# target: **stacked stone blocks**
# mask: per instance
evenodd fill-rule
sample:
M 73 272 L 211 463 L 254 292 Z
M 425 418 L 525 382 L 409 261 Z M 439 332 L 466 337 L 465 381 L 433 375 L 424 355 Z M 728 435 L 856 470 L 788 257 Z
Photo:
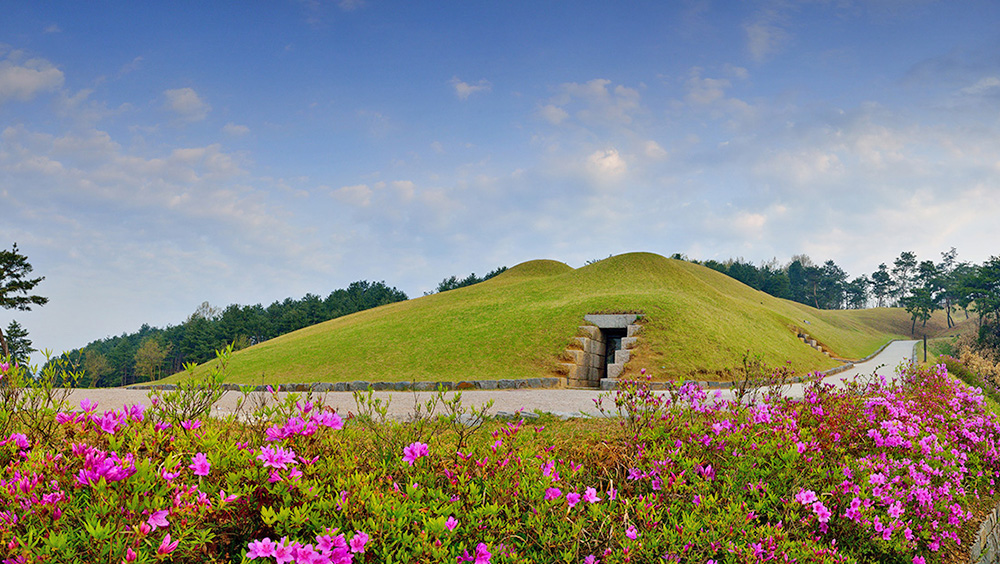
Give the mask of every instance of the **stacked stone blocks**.
M 574 338 L 574 344 L 564 352 L 559 368 L 560 372 L 566 377 L 566 386 L 571 387 L 585 387 L 596 388 L 601 386 L 602 379 L 616 379 L 621 376 L 625 365 L 631 358 L 631 352 L 638 344 L 638 334 L 641 326 L 635 323 L 638 315 L 588 315 L 584 319 L 596 324 L 580 326 L 578 336 Z M 622 348 L 614 352 L 613 362 L 607 363 L 607 345 L 602 328 L 626 329 L 626 336 L 622 340 Z

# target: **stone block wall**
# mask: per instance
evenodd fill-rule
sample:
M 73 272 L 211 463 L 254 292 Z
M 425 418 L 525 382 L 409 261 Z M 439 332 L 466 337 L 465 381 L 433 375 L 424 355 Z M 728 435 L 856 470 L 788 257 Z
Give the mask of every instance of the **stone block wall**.
M 571 346 L 565 350 L 558 368 L 560 374 L 565 375 L 567 387 L 600 387 L 602 379 L 617 379 L 624 372 L 624 366 L 631 358 L 631 350 L 637 346 L 640 326 L 635 323 L 637 315 L 589 315 L 584 318 L 592 323 L 605 323 L 609 328 L 626 329 L 627 336 L 622 339 L 622 349 L 615 351 L 611 364 L 607 362 L 607 345 L 601 325 L 585 325 L 579 327 L 578 335 Z
M 981 523 L 978 536 L 971 548 L 970 555 L 970 562 L 973 564 L 996 564 L 1000 563 L 1000 514 L 1000 508 L 994 508 Z
M 594 326 L 579 326 L 579 336 L 574 338 L 575 344 L 564 352 L 560 366 L 560 372 L 565 375 L 568 387 L 598 387 L 600 382 L 606 355 L 606 344 L 600 329 Z

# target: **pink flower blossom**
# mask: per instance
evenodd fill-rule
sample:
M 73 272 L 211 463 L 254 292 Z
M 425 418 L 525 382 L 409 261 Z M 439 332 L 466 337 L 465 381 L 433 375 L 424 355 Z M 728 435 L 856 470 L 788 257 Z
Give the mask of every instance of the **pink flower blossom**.
M 455 516 L 449 516 L 445 524 L 446 528 L 450 531 L 453 531 L 458 525 L 458 521 L 453 517 Z
M 210 471 L 211 466 L 207 459 L 206 454 L 199 452 L 192 458 L 192 462 L 188 467 L 193 470 L 193 474 L 200 476 L 208 476 Z
M 153 531 L 158 527 L 169 527 L 169 521 L 165 518 L 169 515 L 169 510 L 157 510 L 147 520 L 146 522 Z
M 544 495 L 544 499 L 547 501 L 558 499 L 562 494 L 561 489 L 553 487 L 551 488 L 547 488 Z
M 287 469 L 289 464 L 296 464 L 295 460 L 296 456 L 292 450 L 286 450 L 279 447 L 261 447 L 261 454 L 255 457 L 263 463 L 264 467 L 269 467 L 281 470 Z
M 819 522 L 824 523 L 828 522 L 832 514 L 828 508 L 826 508 L 822 501 L 816 501 L 811 506 L 813 511 L 817 516 Z
M 479 543 L 476 548 L 475 555 L 474 557 L 469 554 L 467 550 L 463 551 L 463 555 L 457 558 L 458 563 L 469 562 L 474 562 L 474 564 L 490 564 L 490 560 L 492 555 L 488 550 L 488 546 L 484 543 Z
M 166 534 L 161 543 L 157 549 L 157 555 L 162 556 L 167 555 L 171 553 L 178 547 L 179 541 L 175 541 L 171 542 L 171 538 L 169 533 Z
M 574 492 L 566 493 L 566 499 L 569 507 L 572 508 L 580 501 L 581 497 L 579 493 Z
M 627 529 L 625 534 L 629 539 L 634 540 L 638 539 L 639 534 L 637 529 L 634 525 L 630 525 Z
M 810 505 L 818 499 L 815 493 L 811 490 L 801 489 L 795 497 L 796 501 L 797 501 L 803 505 Z
M 365 553 L 365 546 L 370 539 L 369 535 L 361 531 L 355 531 L 355 534 L 349 543 L 351 552 L 356 553 Z
M 89 413 L 97 409 L 98 403 L 94 402 L 88 398 L 85 398 L 80 401 L 80 407 L 83 412 Z
M 295 544 L 288 544 L 288 540 L 287 537 L 282 537 L 281 541 L 275 544 L 273 555 L 276 559 L 277 564 L 286 564 L 293 561 L 295 559 L 293 551 Z
M 597 497 L 597 493 L 595 488 L 589 487 L 585 491 L 583 498 L 587 502 L 592 504 L 601 501 L 601 498 Z
M 420 442 L 415 442 L 404 448 L 404 453 L 403 460 L 407 462 L 411 467 L 415 461 L 420 458 L 429 455 L 429 449 L 428 445 Z
M 198 419 L 193 420 L 185 420 L 181 422 L 181 426 L 186 430 L 192 431 L 198 429 L 202 426 L 202 422 Z

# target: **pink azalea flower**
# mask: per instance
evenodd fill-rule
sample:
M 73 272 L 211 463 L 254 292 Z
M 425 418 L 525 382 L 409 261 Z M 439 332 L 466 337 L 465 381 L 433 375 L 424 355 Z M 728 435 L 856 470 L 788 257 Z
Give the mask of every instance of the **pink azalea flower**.
M 255 457 L 263 463 L 264 467 L 269 467 L 282 470 L 287 469 L 288 464 L 296 464 L 295 460 L 296 456 L 292 450 L 286 450 L 279 447 L 261 447 L 261 454 Z
M 80 407 L 82 411 L 89 413 L 95 410 L 98 404 L 94 402 L 88 398 L 84 398 L 84 399 L 80 401 Z
M 169 510 L 157 510 L 147 520 L 146 522 L 153 531 L 158 527 L 169 527 L 169 521 L 165 518 L 169 515 Z
M 562 493 L 559 488 L 551 487 L 553 488 L 547 488 L 544 495 L 544 499 L 548 501 L 549 500 L 553 500 L 561 497 Z
M 822 501 L 817 501 L 812 504 L 812 509 L 817 516 L 820 523 L 824 523 L 828 522 L 832 514 L 828 508 L 826 508 Z
M 370 537 L 365 533 L 361 531 L 355 531 L 355 535 L 349 543 L 351 552 L 356 553 L 365 553 L 365 546 L 370 539 Z
M 275 545 L 274 551 L 273 555 L 276 559 L 277 564 L 286 564 L 294 560 L 294 550 L 296 543 L 288 544 L 287 537 L 282 537 L 281 541 Z
M 802 489 L 795 497 L 796 501 L 797 501 L 803 505 L 810 505 L 818 499 L 815 493 L 810 490 L 806 490 Z
M 200 476 L 208 476 L 210 471 L 211 466 L 207 459 L 206 454 L 199 452 L 192 459 L 192 463 L 188 467 L 193 470 L 194 474 Z
M 479 543 L 476 549 L 476 553 L 475 564 L 490 564 L 490 559 L 492 555 L 488 550 L 488 546 L 484 543 Z
M 343 422 L 341 417 L 335 412 L 325 412 L 315 418 L 318 424 L 328 427 L 335 430 L 339 430 L 343 428 Z
M 639 535 L 638 531 L 634 525 L 630 525 L 627 529 L 625 533 L 628 538 L 632 540 L 636 540 Z
M 181 422 L 181 427 L 189 431 L 198 429 L 202 426 L 202 422 L 197 419 L 193 420 L 185 420 Z
M 575 492 L 571 492 L 566 494 L 566 499 L 569 507 L 571 508 L 575 506 L 579 502 L 581 498 L 580 494 Z
M 137 560 L 137 554 L 129 547 L 126 552 L 125 558 L 124 558 L 123 562 L 133 562 Z
M 458 521 L 453 517 L 455 516 L 449 516 L 445 524 L 446 528 L 450 531 L 453 531 L 458 525 Z
M 157 555 L 160 556 L 168 555 L 176 549 L 180 541 L 175 541 L 171 542 L 171 538 L 169 533 L 167 533 L 161 543 L 157 549 Z
M 585 491 L 583 498 L 587 502 L 592 504 L 601 501 L 601 498 L 597 497 L 597 493 L 595 488 L 589 487 Z
M 407 462 L 411 467 L 415 461 L 420 458 L 429 455 L 429 449 L 428 445 L 420 442 L 414 442 L 404 448 L 403 460 Z
M 107 412 L 100 418 L 99 423 L 101 430 L 108 434 L 113 435 L 119 426 L 119 422 L 118 418 L 114 412 Z

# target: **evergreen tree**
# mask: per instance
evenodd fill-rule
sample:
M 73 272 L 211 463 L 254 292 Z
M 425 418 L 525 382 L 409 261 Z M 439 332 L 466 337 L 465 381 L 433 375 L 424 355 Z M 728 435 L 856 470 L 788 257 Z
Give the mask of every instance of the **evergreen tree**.
M 28 311 L 35 305 L 42 306 L 48 302 L 48 298 L 29 294 L 35 288 L 45 277 L 31 278 L 27 277 L 34 269 L 27 260 L 26 256 L 20 254 L 16 243 L 14 243 L 11 250 L 0 250 L 0 308 Z M 4 334 L 0 330 L 0 347 L 4 356 L 10 356 L 10 348 Z
M 11 360 L 23 366 L 29 365 L 30 355 L 37 350 L 32 347 L 32 341 L 28 339 L 28 333 L 16 320 L 12 320 L 7 328 L 6 335 L 8 343 L 10 361 Z

